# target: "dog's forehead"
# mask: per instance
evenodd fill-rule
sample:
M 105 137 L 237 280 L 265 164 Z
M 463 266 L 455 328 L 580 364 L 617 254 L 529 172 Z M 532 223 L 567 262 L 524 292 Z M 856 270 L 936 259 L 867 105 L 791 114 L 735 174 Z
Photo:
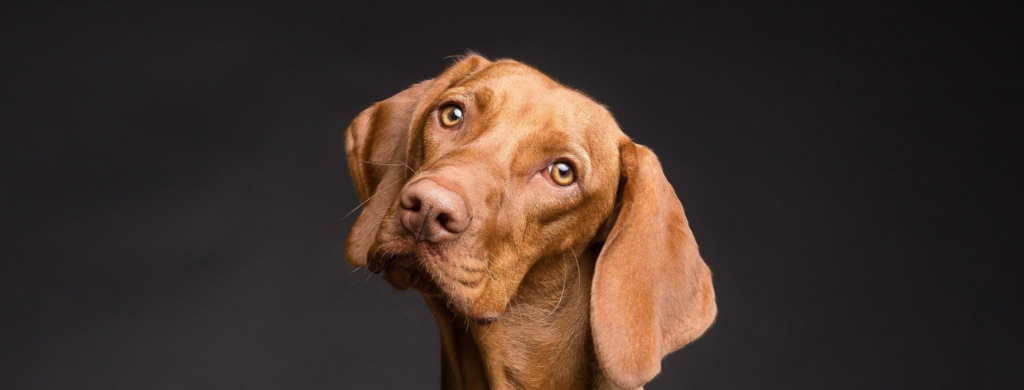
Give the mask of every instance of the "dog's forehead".
M 547 75 L 527 65 L 511 60 L 502 60 L 493 63 L 477 71 L 458 84 L 454 89 L 466 94 L 472 94 L 479 105 L 491 111 L 506 110 L 520 110 L 527 108 L 539 114 L 543 113 L 548 116 L 564 116 L 564 114 L 588 114 L 592 111 L 602 109 L 601 105 L 581 93 L 562 85 Z
M 513 60 L 499 60 L 482 67 L 468 76 L 458 84 L 469 87 L 481 85 L 492 85 L 513 84 L 522 87 L 554 87 L 560 85 L 551 78 L 538 70 L 527 65 Z

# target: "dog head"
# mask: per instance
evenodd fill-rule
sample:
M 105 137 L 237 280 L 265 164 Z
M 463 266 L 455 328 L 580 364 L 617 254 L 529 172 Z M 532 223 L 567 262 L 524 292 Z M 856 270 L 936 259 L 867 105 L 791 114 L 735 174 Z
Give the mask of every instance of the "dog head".
M 644 384 L 660 371 L 660 358 L 703 334 L 717 313 L 709 271 L 699 255 L 681 205 L 653 153 L 625 136 L 605 107 L 522 63 L 506 60 L 492 62 L 475 55 L 460 60 L 437 77 L 414 86 L 362 112 L 347 129 L 346 141 L 350 170 L 364 207 L 347 240 L 346 254 L 349 262 L 383 275 L 396 289 L 412 288 L 445 301 L 456 314 L 488 323 L 499 318 L 532 267 L 542 259 L 562 257 L 596 245 L 601 247 L 593 280 L 591 300 L 591 324 L 596 353 L 605 374 L 617 387 L 634 388 Z

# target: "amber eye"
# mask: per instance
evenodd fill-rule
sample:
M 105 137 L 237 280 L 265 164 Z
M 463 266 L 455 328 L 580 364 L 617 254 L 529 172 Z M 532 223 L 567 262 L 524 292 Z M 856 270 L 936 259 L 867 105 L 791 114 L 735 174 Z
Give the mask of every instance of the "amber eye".
M 561 186 L 567 186 L 572 184 L 575 180 L 575 174 L 572 168 L 568 163 L 559 162 L 549 166 L 549 175 L 555 183 Z
M 463 113 L 462 109 L 457 106 L 453 105 L 449 105 L 442 108 L 440 113 L 441 123 L 444 127 L 453 127 L 461 123 L 463 119 Z

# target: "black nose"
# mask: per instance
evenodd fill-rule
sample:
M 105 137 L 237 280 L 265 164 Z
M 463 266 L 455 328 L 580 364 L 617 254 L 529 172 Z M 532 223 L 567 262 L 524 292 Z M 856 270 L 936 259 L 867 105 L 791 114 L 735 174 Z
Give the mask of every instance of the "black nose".
M 430 179 L 420 179 L 406 188 L 401 197 L 399 215 L 403 226 L 419 240 L 424 240 L 436 243 L 454 239 L 467 229 L 471 220 L 465 200 L 459 194 L 444 187 Z

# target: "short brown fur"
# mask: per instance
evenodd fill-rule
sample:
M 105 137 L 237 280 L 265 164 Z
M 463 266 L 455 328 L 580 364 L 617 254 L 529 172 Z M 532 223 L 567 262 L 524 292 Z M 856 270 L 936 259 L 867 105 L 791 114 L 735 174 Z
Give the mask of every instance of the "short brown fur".
M 414 86 L 362 112 L 347 129 L 346 144 L 351 174 L 364 207 L 347 240 L 346 253 L 349 263 L 382 274 L 395 288 L 420 290 L 436 318 L 442 333 L 442 389 L 631 389 L 640 387 L 660 372 L 662 357 L 699 337 L 710 326 L 717 312 L 710 272 L 700 256 L 681 205 L 652 151 L 629 140 L 605 108 L 582 94 L 561 85 L 529 66 L 510 60 L 490 61 L 472 54 L 454 64 L 437 77 Z M 455 240 L 437 243 L 419 240 L 397 218 L 399 199 L 411 183 L 428 179 L 464 199 L 470 218 L 468 228 Z M 575 170 L 576 182 L 564 188 L 547 179 L 547 167 L 558 161 L 569 162 Z M 464 121 L 455 129 L 445 128 L 438 122 L 438 109 L 453 103 L 465 109 Z

